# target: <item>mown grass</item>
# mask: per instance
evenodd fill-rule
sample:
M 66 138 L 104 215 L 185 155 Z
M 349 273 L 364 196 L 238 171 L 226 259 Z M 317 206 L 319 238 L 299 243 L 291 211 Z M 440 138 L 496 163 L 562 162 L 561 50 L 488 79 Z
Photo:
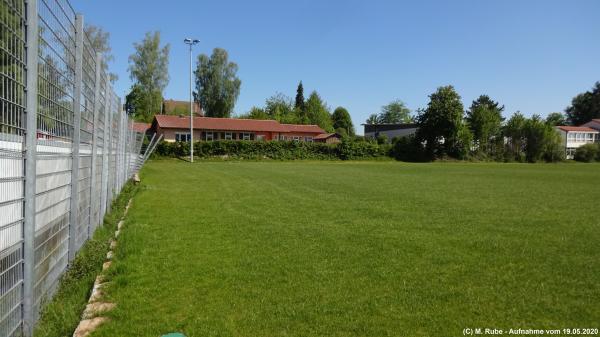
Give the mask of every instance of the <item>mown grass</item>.
M 149 162 L 142 171 L 143 189 L 136 195 L 117 248 L 109 295 L 118 305 L 109 322 L 92 336 L 157 336 L 178 330 L 190 336 L 458 336 L 465 327 L 532 328 L 598 327 L 600 312 L 600 220 L 598 212 L 600 165 L 545 165 L 477 163 L 447 163 L 409 164 L 393 162 L 198 162 L 194 164 L 174 160 Z
M 107 253 L 109 249 L 109 243 L 123 214 L 126 204 L 139 188 L 129 182 L 124 187 L 121 193 L 112 203 L 111 211 L 104 218 L 103 225 L 98 227 L 91 239 L 86 242 L 73 260 L 67 271 L 61 280 L 56 293 L 49 302 L 45 304 L 39 321 L 36 326 L 34 333 L 34 337 L 59 337 L 72 336 L 81 319 L 82 313 L 88 301 L 92 287 L 96 277 L 100 272 Z

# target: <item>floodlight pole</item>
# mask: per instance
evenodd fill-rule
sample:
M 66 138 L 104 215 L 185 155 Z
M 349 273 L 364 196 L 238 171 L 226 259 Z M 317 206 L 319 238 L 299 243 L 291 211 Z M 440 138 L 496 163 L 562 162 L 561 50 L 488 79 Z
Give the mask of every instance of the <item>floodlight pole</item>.
M 190 59 L 190 162 L 194 163 L 193 162 L 193 154 L 194 150 L 193 137 L 193 119 L 194 115 L 193 102 L 193 64 L 192 47 L 200 41 L 196 39 L 186 38 L 183 42 L 189 45 Z

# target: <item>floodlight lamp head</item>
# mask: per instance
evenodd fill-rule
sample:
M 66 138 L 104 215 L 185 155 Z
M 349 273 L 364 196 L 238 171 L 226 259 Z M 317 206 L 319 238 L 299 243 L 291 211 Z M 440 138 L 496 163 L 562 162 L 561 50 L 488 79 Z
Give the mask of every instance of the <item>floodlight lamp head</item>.
M 194 45 L 198 43 L 200 41 L 197 39 L 186 38 L 185 40 L 184 38 L 184 43 L 185 43 L 189 45 Z

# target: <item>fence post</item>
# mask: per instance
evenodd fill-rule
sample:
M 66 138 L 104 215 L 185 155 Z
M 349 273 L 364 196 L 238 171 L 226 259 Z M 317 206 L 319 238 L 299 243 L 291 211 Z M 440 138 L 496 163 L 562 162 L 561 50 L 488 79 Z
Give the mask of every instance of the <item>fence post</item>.
M 112 167 L 113 146 L 114 138 L 114 131 L 112 123 L 113 115 L 113 110 L 112 103 L 113 95 L 112 90 L 109 89 L 108 82 L 107 80 L 107 90 L 109 93 L 107 94 L 108 102 L 108 114 L 107 118 L 109 127 L 108 134 L 108 157 L 107 166 L 108 164 L 107 175 L 108 177 L 106 187 L 106 203 L 105 208 L 107 213 L 110 212 L 110 207 L 112 199 L 112 184 L 111 175 L 114 176 L 112 172 L 113 168 Z
M 108 180 L 108 152 L 110 148 L 110 144 L 108 141 L 108 130 L 111 128 L 108 124 L 108 116 L 110 113 L 110 108 L 109 104 L 110 100 L 109 87 L 109 80 L 107 75 L 107 78 L 105 84 L 104 120 L 103 141 L 103 168 L 102 172 L 101 201 L 101 219 L 105 216 L 107 199 Z
M 36 162 L 37 130 L 38 90 L 38 11 L 37 0 L 28 0 L 26 4 L 27 8 L 26 22 L 27 26 L 27 39 L 26 46 L 27 54 L 26 65 L 27 69 L 26 80 L 26 113 L 25 164 L 24 222 L 23 235 L 24 284 L 23 289 L 23 335 L 29 337 L 33 335 L 34 318 L 33 307 L 34 300 L 35 224 L 36 210 L 35 206 L 36 192 Z
M 124 158 L 125 156 L 124 163 L 124 184 L 128 181 L 129 177 L 128 175 L 129 173 L 129 152 L 130 134 L 132 125 L 129 122 L 129 120 L 127 116 L 127 112 L 124 110 L 125 121 L 126 125 L 126 130 L 125 132 L 126 136 L 126 140 L 124 148 Z
M 96 53 L 95 58 L 95 63 L 96 67 L 95 72 L 94 97 L 93 123 L 92 146 L 91 172 L 90 211 L 90 225 L 88 228 L 88 239 L 93 234 L 92 225 L 94 230 L 100 221 L 94 217 L 95 207 L 98 197 L 95 192 L 96 183 L 98 185 L 96 174 L 97 176 L 97 156 L 98 140 L 97 138 L 98 128 L 97 128 L 99 111 L 100 101 L 100 87 L 101 67 L 102 57 L 100 53 Z
M 82 63 L 83 41 L 83 15 L 77 14 L 75 20 L 75 78 L 74 105 L 73 114 L 74 112 L 73 127 L 72 152 L 71 189 L 69 227 L 68 259 L 70 263 L 75 256 L 77 251 L 77 241 L 79 222 L 79 162 L 80 158 L 79 154 L 80 142 L 81 118 Z
M 116 110 L 118 114 L 118 118 L 116 119 L 118 124 L 117 131 L 118 129 L 117 138 L 116 154 L 115 175 L 115 189 L 116 193 L 120 193 L 121 181 L 121 166 L 122 160 L 121 156 L 122 152 L 121 147 L 123 140 L 123 131 L 122 114 L 120 98 L 117 98 L 117 105 Z

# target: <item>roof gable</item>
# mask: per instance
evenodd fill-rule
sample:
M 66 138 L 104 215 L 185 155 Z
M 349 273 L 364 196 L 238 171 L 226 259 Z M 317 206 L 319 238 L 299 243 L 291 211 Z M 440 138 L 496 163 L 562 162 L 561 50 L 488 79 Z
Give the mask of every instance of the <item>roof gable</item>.
M 313 139 L 316 140 L 328 139 L 333 137 L 337 138 L 341 138 L 341 135 L 337 133 L 322 133 L 324 134 L 320 134 L 314 137 Z
M 587 127 L 582 127 L 584 126 L 579 127 L 575 126 L 557 126 L 557 128 L 563 131 L 568 132 L 587 132 L 598 133 L 598 131 L 594 129 Z
M 149 129 L 151 128 L 151 124 L 147 123 L 135 122 L 133 122 L 131 129 L 136 132 L 140 133 L 144 133 Z
M 292 132 L 311 133 L 325 133 L 325 131 L 317 125 L 311 125 L 291 124 L 280 124 L 284 127 L 287 128 L 288 132 Z

